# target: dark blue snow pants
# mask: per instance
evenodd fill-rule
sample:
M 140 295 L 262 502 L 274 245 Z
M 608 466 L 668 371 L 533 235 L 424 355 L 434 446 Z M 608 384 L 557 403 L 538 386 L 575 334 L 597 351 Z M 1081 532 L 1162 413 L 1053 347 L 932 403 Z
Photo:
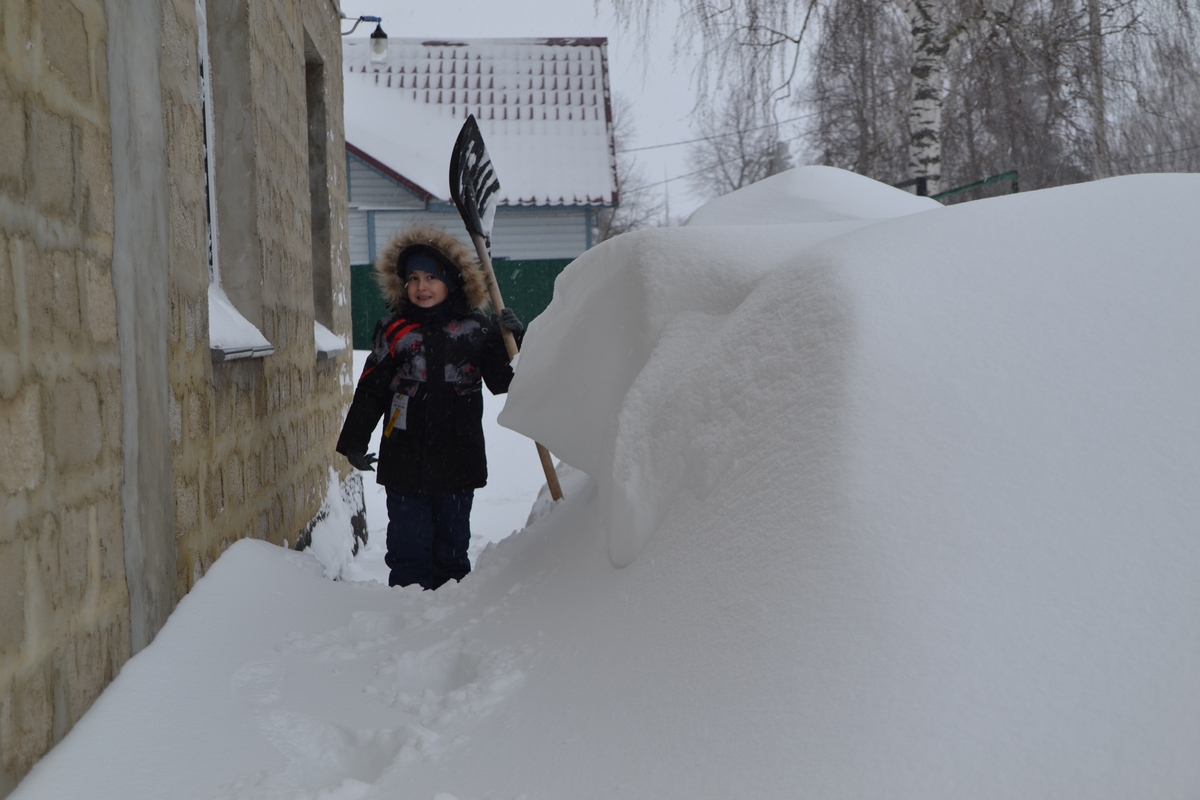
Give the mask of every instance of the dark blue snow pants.
M 405 586 L 415 583 L 426 589 L 436 589 L 451 579 L 460 580 L 471 570 L 467 553 L 470 540 L 469 518 L 474 494 L 473 490 L 450 494 L 418 496 L 405 495 L 393 489 L 387 489 L 388 524 L 386 565 L 390 568 L 389 586 Z

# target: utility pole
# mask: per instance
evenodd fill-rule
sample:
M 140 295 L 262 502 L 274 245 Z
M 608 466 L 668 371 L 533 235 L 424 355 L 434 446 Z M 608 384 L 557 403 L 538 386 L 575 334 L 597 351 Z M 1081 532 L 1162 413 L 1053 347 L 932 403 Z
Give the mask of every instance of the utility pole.
M 1109 156 L 1107 144 L 1105 91 L 1104 84 L 1104 67 L 1103 38 L 1099 0 L 1088 0 L 1089 40 L 1093 95 L 1094 174 L 1095 180 L 1109 177 Z
M 664 227 L 670 227 L 669 201 L 669 190 L 670 180 L 668 177 L 664 182 Z M 667 173 L 667 169 L 664 165 L 664 176 L 666 177 Z

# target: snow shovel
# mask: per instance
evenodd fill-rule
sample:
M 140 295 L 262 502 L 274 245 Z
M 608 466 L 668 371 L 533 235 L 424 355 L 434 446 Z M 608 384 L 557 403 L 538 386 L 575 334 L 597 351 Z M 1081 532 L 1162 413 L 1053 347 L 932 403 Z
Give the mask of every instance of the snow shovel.
M 452 197 L 471 237 L 486 274 L 491 301 L 498 313 L 504 306 L 489 254 L 490 237 L 500 186 L 475 118 L 470 115 L 461 129 L 452 152 L 449 177 Z M 553 501 L 563 498 L 560 484 L 549 452 L 543 445 L 535 442 Z M 518 355 L 518 347 L 511 331 L 500 328 L 510 360 Z

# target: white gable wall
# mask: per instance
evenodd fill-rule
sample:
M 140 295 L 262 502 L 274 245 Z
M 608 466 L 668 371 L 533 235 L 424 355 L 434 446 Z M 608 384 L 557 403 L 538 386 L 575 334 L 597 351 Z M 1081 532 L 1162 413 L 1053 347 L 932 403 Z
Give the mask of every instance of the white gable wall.
M 350 264 L 356 264 L 374 263 L 369 248 L 368 233 L 368 212 L 352 208 L 348 212 L 348 228 L 350 248 Z
M 493 234 L 492 249 L 495 256 L 519 260 L 575 258 L 590 247 L 591 211 L 586 208 L 573 207 L 560 210 L 552 209 L 509 208 L 501 206 L 497 211 Z
M 498 207 L 493 232 L 492 257 L 519 260 L 573 259 L 589 248 L 589 232 L 592 222 L 590 209 L 577 207 L 559 208 Z M 446 211 L 366 210 L 350 210 L 351 259 L 353 264 L 373 263 L 374 255 L 392 233 L 416 222 L 426 222 L 442 227 L 473 250 L 473 245 L 457 212 L 451 208 Z
M 454 208 L 440 204 L 429 210 L 423 198 L 354 155 L 347 153 L 349 181 L 349 231 L 351 264 L 373 263 L 374 255 L 392 233 L 407 225 L 422 221 L 443 227 L 469 246 L 473 247 Z M 492 247 L 493 257 L 518 260 L 573 259 L 590 247 L 589 233 L 592 223 L 592 211 L 589 207 L 571 206 L 514 207 L 499 206 L 495 219 Z
M 362 208 L 398 208 L 418 210 L 425 208 L 425 200 L 401 184 L 377 170 L 354 155 L 347 153 L 347 159 L 350 206 Z

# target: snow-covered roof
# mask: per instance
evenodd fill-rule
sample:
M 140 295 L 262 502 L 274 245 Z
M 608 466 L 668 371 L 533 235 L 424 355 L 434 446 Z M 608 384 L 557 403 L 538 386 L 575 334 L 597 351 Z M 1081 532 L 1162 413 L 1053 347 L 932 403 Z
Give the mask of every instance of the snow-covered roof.
M 476 116 L 501 184 L 501 205 L 610 205 L 616 203 L 615 165 L 605 39 L 484 39 L 441 41 L 389 38 L 388 64 L 376 67 L 369 60 L 369 38 L 344 40 L 345 142 L 432 195 L 449 202 L 448 163 L 457 134 L 469 114 Z

